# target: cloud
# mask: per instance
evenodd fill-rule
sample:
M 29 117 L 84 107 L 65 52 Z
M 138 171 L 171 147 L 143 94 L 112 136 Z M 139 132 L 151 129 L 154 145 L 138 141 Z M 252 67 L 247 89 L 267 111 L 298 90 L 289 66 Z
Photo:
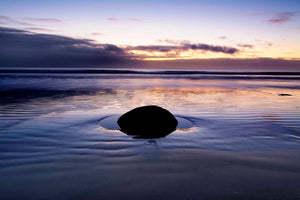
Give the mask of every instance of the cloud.
M 293 16 L 295 16 L 296 13 L 294 12 L 283 12 L 279 13 L 275 16 L 267 21 L 270 23 L 284 23 L 288 21 L 291 21 Z
M 236 45 L 243 48 L 253 48 L 254 46 L 255 45 L 247 44 L 240 44 L 242 43 Z
M 105 51 L 117 53 L 124 53 L 123 49 L 115 45 L 111 44 L 107 44 L 103 45 L 104 44 L 100 45 L 103 46 Z
M 219 36 L 218 39 L 225 40 L 227 39 L 227 36 Z
M 176 40 L 169 39 L 166 39 L 162 41 L 170 44 L 180 44 L 180 42 Z
M 56 35 L 44 34 L 40 34 L 22 30 L 2 27 L 0 27 L 0 67 L 57 67 L 102 66 L 123 65 L 131 61 L 131 57 L 121 48 L 112 44 L 97 44 L 95 41 L 86 39 L 78 39 Z
M 121 19 L 110 17 L 111 18 L 106 18 L 107 21 L 116 22 L 121 21 Z M 136 22 L 142 22 L 142 20 L 137 18 L 128 18 L 129 21 Z
M 23 33 L 30 33 L 30 32 L 23 30 L 11 28 L 5 27 L 0 27 L 0 33 L 2 36 L 2 33 L 12 34 L 16 33 L 14 34 Z M 2 40 L 1 37 L 0 39 Z
M 137 22 L 142 22 L 142 20 L 137 18 L 130 18 L 127 20 Z
M 263 45 L 269 47 L 273 45 L 273 43 L 267 41 L 263 41 L 259 39 L 255 39 L 254 41 L 260 45 Z
M 41 22 L 50 23 L 48 22 L 52 23 L 55 23 L 62 22 L 62 20 L 54 18 L 34 18 L 22 17 L 24 18 L 20 18 L 22 19 L 30 21 Z
M 30 23 L 19 21 L 20 20 L 16 20 L 10 17 L 6 16 L 0 16 L 1 25 L 2 24 L 7 24 L 11 23 L 16 24 L 28 26 L 33 26 L 35 25 Z
M 172 44 L 175 45 L 179 45 L 183 44 L 192 43 L 191 41 L 187 40 L 179 40 L 167 39 L 161 40 L 163 39 L 158 39 L 157 42 L 164 43 Z
M 103 34 L 102 33 L 94 32 L 89 35 L 96 36 L 103 36 Z
M 136 50 L 154 52 L 152 51 L 162 52 L 179 51 L 179 52 L 183 51 L 192 50 L 199 50 L 215 52 L 229 54 L 234 54 L 239 52 L 239 49 L 232 47 L 222 46 L 218 46 L 206 44 L 196 43 L 198 44 L 188 43 L 184 42 L 186 43 L 182 43 L 179 45 L 158 45 L 138 46 L 130 46 L 126 48 L 129 50 Z
M 266 42 L 265 45 L 269 47 L 273 45 L 271 42 Z
M 1 15 L 0 18 L 0 20 L 11 20 L 11 18 L 6 16 Z
M 207 51 L 218 52 L 229 54 L 234 54 L 239 52 L 239 49 L 233 47 L 221 46 L 217 46 L 205 44 L 187 44 L 184 46 L 186 46 L 191 49 L 195 50 L 196 49 Z
M 54 31 L 49 29 L 37 27 L 28 27 L 30 28 L 26 28 L 26 30 L 31 31 L 37 31 L 40 32 L 38 31 L 46 32 L 44 31 L 48 32 L 52 32 Z
M 116 18 L 115 18 L 107 18 L 105 19 L 109 21 L 116 22 L 120 20 Z
M 177 46 L 173 46 L 157 45 L 144 45 L 146 46 L 141 45 L 139 46 L 129 46 L 128 45 L 127 50 L 134 50 L 145 51 L 154 52 L 152 51 L 161 52 L 168 52 L 170 51 L 179 49 L 179 47 Z

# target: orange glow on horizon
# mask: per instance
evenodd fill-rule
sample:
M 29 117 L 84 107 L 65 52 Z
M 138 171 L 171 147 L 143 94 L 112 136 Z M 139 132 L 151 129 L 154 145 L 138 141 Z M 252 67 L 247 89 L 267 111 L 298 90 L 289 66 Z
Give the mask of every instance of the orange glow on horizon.
M 131 53 L 137 56 L 138 57 L 134 59 L 140 60 L 153 61 L 158 60 L 156 61 L 171 60 L 179 60 L 200 59 L 216 59 L 220 58 L 237 59 L 245 59 L 266 58 L 270 58 L 288 60 L 300 60 L 300 55 L 296 54 L 295 56 L 288 56 L 284 55 L 278 51 L 273 53 L 275 54 L 267 53 L 266 55 L 262 53 L 253 52 L 248 52 L 242 51 L 235 54 L 227 54 L 216 52 L 206 52 L 199 50 L 192 50 L 177 52 L 173 51 L 167 52 L 149 51 L 133 50 L 132 50 L 128 52 Z

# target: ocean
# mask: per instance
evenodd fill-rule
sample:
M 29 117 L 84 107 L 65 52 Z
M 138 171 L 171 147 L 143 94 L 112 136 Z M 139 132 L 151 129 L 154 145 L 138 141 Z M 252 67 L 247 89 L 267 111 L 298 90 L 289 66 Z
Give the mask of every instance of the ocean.
M 161 70 L 121 69 L 116 70 L 98 69 L 0 69 L 0 195 L 1 199 L 163 199 L 300 199 L 300 72 L 242 72 Z M 147 105 L 158 105 L 168 110 L 178 118 L 185 120 L 189 123 L 188 127 L 180 127 L 175 131 L 163 138 L 153 139 L 136 139 L 115 128 L 117 117 L 134 108 Z

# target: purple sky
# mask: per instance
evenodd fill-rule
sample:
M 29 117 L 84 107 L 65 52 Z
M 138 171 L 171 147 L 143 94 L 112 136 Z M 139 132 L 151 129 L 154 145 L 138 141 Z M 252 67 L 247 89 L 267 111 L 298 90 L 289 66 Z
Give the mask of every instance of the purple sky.
M 76 66 L 85 67 L 105 67 L 126 66 L 182 68 L 222 68 L 222 61 L 229 60 L 231 64 L 226 65 L 226 69 L 234 69 L 233 65 L 238 65 L 238 69 L 269 70 L 299 70 L 300 50 L 300 1 L 269 1 L 239 1 L 235 0 L 175 1 L 150 0 L 148 1 L 122 0 L 99 1 L 95 0 L 75 1 L 59 0 L 41 1 L 1 0 L 0 5 L 0 37 L 1 43 L 0 67 L 29 67 L 53 66 L 62 67 Z M 269 63 L 272 59 L 273 68 Z

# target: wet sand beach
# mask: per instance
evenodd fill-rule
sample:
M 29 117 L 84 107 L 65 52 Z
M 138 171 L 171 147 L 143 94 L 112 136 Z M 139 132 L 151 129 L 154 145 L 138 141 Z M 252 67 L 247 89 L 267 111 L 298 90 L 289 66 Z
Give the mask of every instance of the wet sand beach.
M 299 112 L 300 92 L 299 75 L 260 75 L 246 74 L 242 75 L 196 74 L 82 74 L 47 73 L 25 74 L 8 73 L 0 75 L 1 93 L 0 118 L 0 197 L 6 199 L 140 199 L 299 199 L 300 171 L 300 131 Z M 165 137 L 156 139 L 136 139 L 117 130 L 112 130 L 100 124 L 103 119 L 113 119 L 130 110 L 143 105 L 157 105 L 167 109 L 177 117 L 192 123 L 192 127 L 178 129 Z

